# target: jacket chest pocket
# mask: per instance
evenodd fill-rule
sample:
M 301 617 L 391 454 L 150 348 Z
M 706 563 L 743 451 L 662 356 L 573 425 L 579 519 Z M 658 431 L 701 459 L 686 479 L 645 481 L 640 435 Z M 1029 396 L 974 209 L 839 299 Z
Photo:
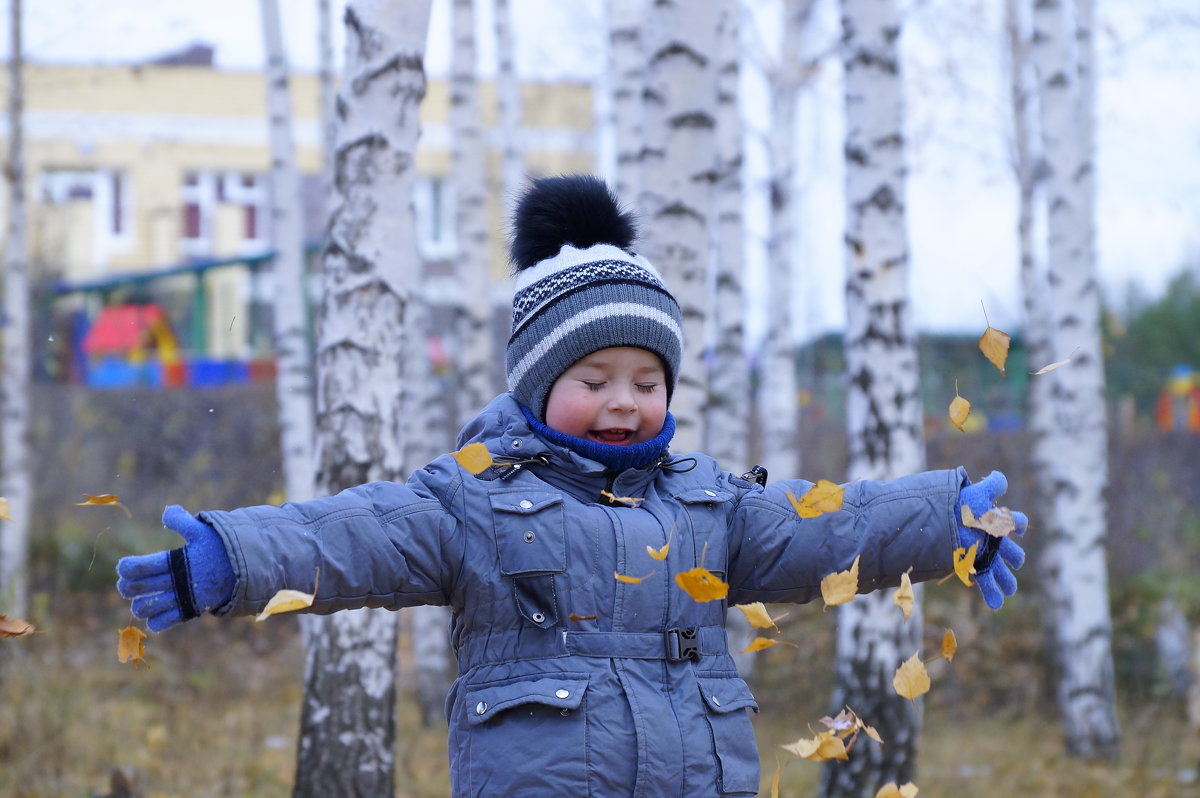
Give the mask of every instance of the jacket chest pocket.
M 729 526 L 729 514 L 733 505 L 734 495 L 725 489 L 716 486 L 708 488 L 691 488 L 672 494 L 672 498 L 682 505 L 692 532 L 693 544 L 695 548 L 695 565 L 702 565 L 723 577 L 726 571 L 727 557 L 727 534 Z
M 556 625 L 558 618 L 555 577 L 566 572 L 566 554 L 564 508 L 561 494 L 523 491 L 518 493 L 496 493 L 489 496 L 491 504 L 497 550 L 502 575 L 511 582 L 517 610 L 526 621 L 540 628 L 550 628 Z

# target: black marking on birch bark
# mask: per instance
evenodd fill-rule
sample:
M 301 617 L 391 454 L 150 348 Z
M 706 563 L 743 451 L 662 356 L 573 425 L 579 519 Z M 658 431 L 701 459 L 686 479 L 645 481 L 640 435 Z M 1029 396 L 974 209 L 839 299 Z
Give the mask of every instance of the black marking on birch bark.
M 1058 71 L 1051 75 L 1046 82 L 1046 87 L 1053 89 L 1064 89 L 1070 86 L 1070 80 L 1066 73 L 1062 71 Z
M 653 103 L 657 105 L 662 105 L 666 102 L 664 97 L 660 92 L 649 86 L 645 86 L 642 91 L 642 101 L 645 103 Z
M 847 63 L 847 70 L 857 67 L 876 70 L 889 75 L 899 75 L 898 61 L 894 56 L 882 55 L 866 47 L 858 49 Z
M 903 210 L 903 203 L 898 200 L 897 196 L 889 183 L 884 183 L 875 190 L 867 200 L 854 204 L 855 208 L 860 210 L 870 206 L 874 206 L 883 213 L 899 212 Z
M 898 132 L 893 132 L 874 139 L 872 143 L 874 147 L 882 149 L 901 149 L 904 145 L 904 137 L 902 133 Z
M 426 82 L 422 55 L 415 53 L 398 53 L 372 70 L 357 75 L 351 82 L 351 87 L 356 94 L 363 94 L 379 77 L 395 74 L 401 75 L 414 81 L 420 89 L 414 88 L 405 93 L 414 94 L 423 97 Z
M 637 27 L 610 28 L 609 39 L 612 44 L 636 43 L 640 40 L 640 31 Z
M 898 26 L 890 25 L 883 28 L 882 33 L 884 42 L 889 45 L 894 44 L 899 38 L 901 34 L 901 28 Z
M 690 128 L 705 129 L 713 129 L 717 126 L 714 117 L 709 113 L 702 111 L 687 111 L 670 117 L 667 121 L 668 127 L 673 130 Z
M 705 218 L 704 215 L 688 205 L 679 201 L 668 203 L 654 216 L 658 219 L 687 218 L 692 218 L 699 222 L 704 222 Z
M 847 143 L 844 148 L 844 156 L 847 161 L 858 166 L 866 166 L 870 161 L 869 154 L 867 150 L 860 145 Z
M 654 53 L 649 62 L 652 67 L 667 59 L 681 57 L 686 59 L 701 67 L 708 65 L 708 59 L 684 42 L 673 41 Z

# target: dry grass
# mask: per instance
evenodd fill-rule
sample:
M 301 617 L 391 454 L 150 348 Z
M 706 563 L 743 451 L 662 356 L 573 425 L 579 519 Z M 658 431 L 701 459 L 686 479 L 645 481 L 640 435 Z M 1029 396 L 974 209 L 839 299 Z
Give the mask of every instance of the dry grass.
M 301 689 L 302 656 L 294 621 L 281 617 L 262 624 L 206 618 L 146 641 L 150 667 L 134 669 L 115 660 L 116 630 L 128 622 L 127 604 L 80 599 L 72 608 L 35 607 L 31 617 L 46 633 L 0 644 L 0 795 L 16 798 L 87 796 L 105 787 L 111 767 L 125 764 L 137 771 L 145 796 L 289 796 L 292 777 L 295 733 Z M 925 703 L 925 732 L 917 782 L 923 796 L 1044 796 L 1070 798 L 1125 796 L 1200 796 L 1200 734 L 1187 730 L 1177 703 L 1149 699 L 1123 707 L 1124 742 L 1121 761 L 1113 765 L 1081 763 L 1065 757 L 1053 707 L 1040 704 L 1036 689 L 1015 692 L 1007 702 L 946 674 Z M 792 758 L 776 746 L 799 737 L 822 713 L 827 677 L 810 673 L 812 656 L 824 654 L 821 613 L 805 613 L 804 628 L 788 631 L 812 647 L 766 659 L 757 692 L 765 710 L 756 720 L 764 760 L 764 797 L 777 759 Z M 398 708 L 402 736 L 397 745 L 398 796 L 429 798 L 448 795 L 443 729 L 419 730 L 416 703 L 405 695 Z M 812 796 L 821 771 L 818 764 L 794 760 L 784 765 L 781 796 Z M 965 653 L 955 671 L 994 679 Z

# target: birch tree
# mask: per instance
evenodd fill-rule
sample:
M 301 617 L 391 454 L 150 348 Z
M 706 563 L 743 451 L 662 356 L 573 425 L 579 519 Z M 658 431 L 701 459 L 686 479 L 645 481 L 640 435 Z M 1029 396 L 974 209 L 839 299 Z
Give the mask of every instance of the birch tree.
M 487 208 L 486 200 L 487 166 L 476 65 L 475 0 L 453 0 L 452 13 L 453 46 L 451 72 L 451 104 L 450 117 L 452 141 L 453 191 L 455 198 L 458 253 L 455 263 L 461 288 L 456 297 L 455 328 L 458 344 L 456 372 L 459 376 L 456 397 L 460 424 L 465 423 L 494 396 L 490 377 L 493 361 L 489 333 L 491 293 L 488 260 Z
M 405 478 L 404 413 L 407 385 L 405 366 L 408 344 L 404 322 L 419 271 L 412 203 L 420 104 L 426 88 L 423 60 L 431 4 L 399 0 L 351 0 L 346 9 L 346 66 L 338 103 L 336 192 L 323 259 L 324 282 L 317 356 L 317 488 L 324 494 L 372 480 Z M 305 699 L 302 708 L 295 791 L 296 796 L 391 795 L 394 789 L 396 620 L 387 610 L 365 609 L 321 617 L 306 627 Z
M 8 193 L 8 217 L 4 249 L 3 358 L 0 375 L 0 439 L 3 449 L 0 465 L 0 493 L 8 502 L 8 518 L 0 523 L 0 607 L 17 618 L 26 613 L 28 542 L 32 501 L 32 485 L 29 469 L 30 313 L 30 301 L 24 149 L 24 86 L 21 0 L 12 0 L 10 5 L 8 83 L 8 148 L 6 170 Z
M 728 470 L 742 473 L 748 468 L 749 376 L 744 351 L 744 295 L 742 287 L 743 258 L 742 189 L 743 147 L 739 100 L 741 5 L 738 0 L 721 0 L 717 47 L 718 56 L 716 89 L 717 127 L 715 199 L 716 223 L 712 228 L 715 284 L 713 311 L 715 338 L 712 373 L 706 410 L 704 450 L 711 454 Z
M 494 29 L 497 53 L 497 100 L 502 154 L 501 177 L 501 190 L 503 218 L 508 219 L 511 215 L 510 210 L 520 193 L 525 176 L 524 151 L 521 135 L 522 108 L 519 79 L 515 68 L 511 11 L 509 0 L 495 0 L 494 13 Z
M 845 81 L 846 257 L 846 411 L 849 448 L 849 479 L 889 479 L 924 469 L 916 339 L 909 296 L 909 257 L 905 210 L 905 108 L 899 47 L 901 19 L 897 0 L 841 0 Z M 871 796 L 885 782 L 904 783 L 913 780 L 921 716 L 917 703 L 896 695 L 890 683 L 897 667 L 921 647 L 922 614 L 919 591 L 912 616 L 906 621 L 893 601 L 894 590 L 881 590 L 839 607 L 836 658 L 836 683 L 831 707 L 849 706 L 873 722 L 888 745 L 859 747 L 849 761 L 826 764 L 822 776 L 822 796 Z
M 1050 588 L 1048 605 L 1057 653 L 1057 694 L 1068 751 L 1082 758 L 1115 758 L 1119 747 L 1105 546 L 1105 491 L 1107 484 L 1107 431 L 1098 285 L 1095 270 L 1092 196 L 1094 100 L 1091 87 L 1091 32 L 1079 33 L 1091 24 L 1090 0 L 1064 4 L 1058 0 L 1036 0 L 1033 15 L 1033 59 L 1036 67 L 1042 142 L 1046 172 L 1047 275 L 1051 293 L 1050 342 L 1056 352 L 1080 348 L 1067 364 L 1049 374 L 1051 388 L 1040 400 L 1052 402 L 1044 447 L 1055 456 L 1046 463 L 1052 492 L 1042 526 L 1045 538 L 1042 569 Z
M 772 129 L 769 145 L 770 169 L 771 222 L 768 248 L 770 289 L 766 298 L 767 329 L 761 358 L 760 398 L 762 464 L 772 479 L 796 477 L 799 468 L 797 394 L 794 341 L 791 328 L 792 276 L 794 265 L 795 221 L 794 193 L 798 95 L 804 67 L 800 43 L 812 16 L 815 0 L 785 0 L 780 59 L 771 74 Z
M 674 443 L 681 452 L 700 448 L 707 395 L 708 370 L 704 355 L 710 262 L 710 228 L 714 220 L 714 190 L 716 158 L 716 119 L 712 111 L 716 88 L 716 61 L 719 0 L 654 0 L 647 14 L 648 56 L 644 96 L 645 146 L 642 153 L 641 202 L 645 223 L 643 248 L 678 300 L 683 320 L 684 350 L 671 409 L 678 423 Z
M 334 53 L 332 19 L 330 0 L 317 0 L 318 70 L 317 68 L 320 135 L 322 163 L 322 212 L 328 217 L 334 186 L 334 168 L 333 157 L 336 146 L 336 96 L 334 70 Z
M 612 87 L 612 109 L 616 156 L 614 189 L 618 197 L 628 203 L 640 203 L 642 152 L 644 144 L 644 116 L 643 93 L 646 77 L 645 44 L 643 38 L 647 0 L 610 0 L 607 4 L 609 73 Z
M 275 383 L 279 411 L 285 496 L 290 501 L 302 501 L 312 498 L 314 470 L 313 457 L 314 417 L 312 393 L 312 365 L 306 320 L 307 308 L 305 255 L 299 173 L 294 152 L 289 77 L 281 30 L 278 0 L 260 0 L 266 62 L 265 70 L 271 155 L 271 230 L 275 253 L 272 266 L 275 283 L 273 310 L 277 372 Z

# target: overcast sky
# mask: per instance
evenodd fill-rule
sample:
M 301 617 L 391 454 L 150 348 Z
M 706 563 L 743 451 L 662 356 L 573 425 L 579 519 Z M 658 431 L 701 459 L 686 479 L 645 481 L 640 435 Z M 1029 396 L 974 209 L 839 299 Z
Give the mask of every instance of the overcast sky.
M 913 288 L 918 324 L 924 329 L 972 331 L 982 327 L 982 300 L 994 325 L 1016 330 L 1021 324 L 1014 249 L 1015 195 L 1008 163 L 1009 126 L 1001 0 L 909 0 L 904 42 L 908 86 L 910 162 L 909 203 Z M 1186 261 L 1200 263 L 1200 12 L 1195 0 L 1098 0 L 1098 239 L 1101 279 L 1116 304 L 1130 283 L 1155 296 Z M 26 3 L 25 47 L 30 60 L 66 63 L 132 63 L 201 41 L 214 45 L 219 69 L 257 70 L 263 62 L 257 3 L 252 0 L 39 0 Z M 802 100 L 809 129 L 801 144 L 802 267 L 797 284 L 798 332 L 804 337 L 842 324 L 840 73 L 833 62 Z M 516 17 L 517 69 L 525 76 L 592 78 L 604 62 L 601 0 L 510 0 Z M 295 70 L 315 68 L 315 0 L 281 0 L 290 59 Z M 426 61 L 433 75 L 448 71 L 449 1 L 435 0 Z M 755 49 L 769 60 L 778 26 L 770 22 L 775 0 L 754 0 L 762 11 Z M 755 109 L 764 102 L 763 84 L 750 73 L 743 80 L 747 101 Z M 761 173 L 761 145 L 754 143 L 768 117 L 757 112 L 748 160 Z M 836 35 L 836 8 L 827 2 L 824 33 L 814 35 L 814 46 Z M 758 260 L 747 265 L 750 286 L 761 292 L 768 283 Z M 480 44 L 481 70 L 493 71 L 494 47 L 486 34 Z M 763 231 L 764 206 L 752 203 L 747 221 L 752 231 Z M 479 29 L 491 34 L 490 2 L 483 2 Z M 0 26 L 7 49 L 6 15 Z

